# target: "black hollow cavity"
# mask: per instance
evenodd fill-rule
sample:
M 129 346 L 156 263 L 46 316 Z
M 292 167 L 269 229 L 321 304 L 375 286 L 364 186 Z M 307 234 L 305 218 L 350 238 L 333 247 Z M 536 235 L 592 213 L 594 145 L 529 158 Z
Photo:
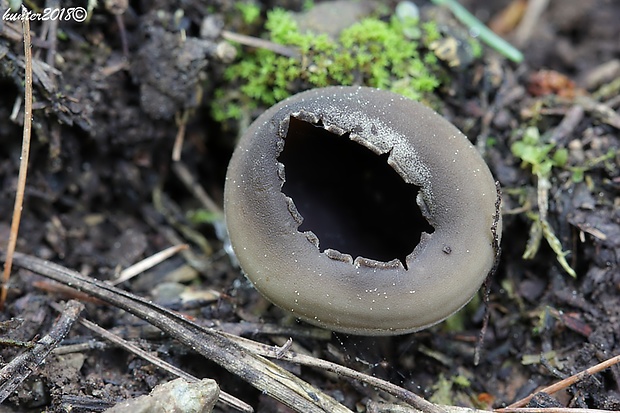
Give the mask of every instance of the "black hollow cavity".
M 349 134 L 338 136 L 317 125 L 291 117 L 283 151 L 277 159 L 284 165 L 286 181 L 281 191 L 291 198 L 304 220 L 298 231 L 311 231 L 318 237 L 321 251 L 332 248 L 355 258 L 359 256 L 384 262 L 399 259 L 407 269 L 406 256 L 411 253 L 420 240 L 422 232 L 431 233 L 435 230 L 423 216 L 416 202 L 419 187 L 405 182 L 387 162 L 388 154 L 378 155 L 367 148 L 349 139 Z

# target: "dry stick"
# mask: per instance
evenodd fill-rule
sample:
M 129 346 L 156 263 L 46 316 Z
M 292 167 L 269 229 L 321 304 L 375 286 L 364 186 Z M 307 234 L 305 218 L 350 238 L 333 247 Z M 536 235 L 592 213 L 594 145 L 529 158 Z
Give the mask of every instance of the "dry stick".
M 62 310 L 60 317 L 48 334 L 39 340 L 32 349 L 19 355 L 12 360 L 0 370 L 0 404 L 33 372 L 41 365 L 49 354 L 67 334 L 78 317 L 84 307 L 82 303 L 71 299 Z
M 412 392 L 382 379 L 368 375 L 338 364 L 303 354 L 296 353 L 285 348 L 269 346 L 265 344 L 257 342 L 225 332 L 219 332 L 243 347 L 251 351 L 269 358 L 275 358 L 279 360 L 284 360 L 302 365 L 318 368 L 345 377 L 362 382 L 381 390 L 396 397 L 417 409 L 424 412 L 442 412 L 443 410 L 437 406 Z
M 516 31 L 514 38 L 514 43 L 519 47 L 524 47 L 527 43 L 539 22 L 540 17 L 548 6 L 549 0 L 533 0 L 528 2 L 527 8 L 523 17 Z
M 8 291 L 8 282 L 10 277 L 14 252 L 16 245 L 21 217 L 26 181 L 30 145 L 32 114 L 32 65 L 31 42 L 29 19 L 22 19 L 22 24 L 24 40 L 25 80 L 25 98 L 24 121 L 22 146 L 16 196 L 12 221 L 7 249 L 7 256 L 4 268 L 3 278 L 0 293 L 0 309 L 3 309 Z M 27 14 L 27 9 L 22 4 L 22 15 Z
M 132 343 L 104 329 L 98 325 L 81 317 L 77 321 L 87 328 L 111 342 L 124 349 L 144 359 L 158 367 L 190 382 L 198 382 L 200 379 L 167 362 L 156 357 Z M 251 406 L 226 392 L 220 391 L 220 400 L 225 404 L 243 412 L 250 413 L 254 411 Z
M 618 363 L 620 363 L 620 355 L 618 355 L 587 369 L 540 390 L 537 392 L 543 392 L 548 394 L 552 394 L 578 382 L 583 379 L 597 373 Z M 525 405 L 533 398 L 535 394 L 532 394 L 510 405 L 505 409 L 497 409 L 498 412 L 509 411 L 509 409 L 517 408 Z
M 302 55 L 296 49 L 266 40 L 229 31 L 223 30 L 221 34 L 224 39 L 244 45 L 252 47 L 267 49 L 284 56 L 294 58 L 298 58 Z
M 171 159 L 175 162 L 180 161 L 181 157 L 181 154 L 186 133 L 186 129 L 189 116 L 189 110 L 184 110 L 182 114 L 175 114 L 175 122 L 177 125 L 178 129 L 173 147 Z
M 139 262 L 125 269 L 120 273 L 119 277 L 112 281 L 111 284 L 116 285 L 123 283 L 159 264 L 165 260 L 175 255 L 179 252 L 189 249 L 189 245 L 185 244 L 179 244 L 167 248 L 146 258 Z
M 222 216 L 223 212 L 219 206 L 208 194 L 205 190 L 196 180 L 183 162 L 173 162 L 172 168 L 176 175 L 183 183 L 186 187 L 202 204 L 209 212 Z
M 50 45 L 47 51 L 46 56 L 46 63 L 51 67 L 55 67 L 55 59 L 57 50 L 58 28 L 59 23 L 59 19 L 51 19 L 47 22 L 49 23 L 48 32 L 46 39 L 48 40 Z M 60 8 L 60 0 L 47 0 L 46 3 L 46 7 L 52 10 Z M 52 71 L 50 76 L 53 80 L 55 75 Z
M 306 413 L 352 413 L 351 411 L 326 394 L 265 358 L 247 351 L 215 330 L 201 327 L 178 314 L 132 294 L 95 279 L 90 279 L 74 271 L 53 263 L 20 253 L 14 253 L 14 262 L 19 266 L 86 293 L 133 314 L 153 325 L 205 357 L 213 361 L 258 389 L 296 411 Z

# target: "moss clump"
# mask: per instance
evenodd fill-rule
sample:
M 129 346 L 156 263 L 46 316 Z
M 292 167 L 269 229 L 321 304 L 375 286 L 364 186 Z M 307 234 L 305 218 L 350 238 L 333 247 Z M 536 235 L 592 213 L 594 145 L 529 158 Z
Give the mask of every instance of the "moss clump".
M 253 24 L 259 19 L 261 10 L 257 4 L 253 3 L 248 3 L 240 2 L 235 4 L 235 8 L 240 12 L 243 20 L 246 24 Z
M 420 28 L 420 39 L 434 39 L 439 35 L 434 24 L 428 23 L 418 25 L 418 21 L 402 21 L 395 17 L 385 21 L 375 18 L 367 18 L 342 31 L 337 41 L 324 34 L 301 33 L 296 22 L 290 13 L 282 9 L 274 9 L 267 13 L 265 28 L 271 42 L 287 46 L 299 54 L 294 57 L 285 56 L 266 49 L 257 49 L 240 54 L 240 60 L 226 69 L 225 79 L 239 84 L 240 96 L 233 98 L 221 92 L 217 93 L 213 111 L 214 118 L 219 121 L 241 117 L 240 108 L 251 109 L 260 105 L 270 106 L 298 91 L 316 87 L 359 84 L 390 90 L 416 100 L 428 100 L 440 83 L 436 74 L 440 72 L 440 65 L 432 52 L 420 52 L 420 41 L 406 37 L 413 25 Z

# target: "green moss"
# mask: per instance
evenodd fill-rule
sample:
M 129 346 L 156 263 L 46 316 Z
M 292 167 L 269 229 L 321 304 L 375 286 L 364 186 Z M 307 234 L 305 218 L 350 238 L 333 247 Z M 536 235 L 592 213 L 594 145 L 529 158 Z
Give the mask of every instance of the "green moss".
M 385 21 L 372 17 L 364 19 L 342 31 L 338 40 L 334 40 L 324 34 L 301 33 L 296 22 L 290 13 L 282 9 L 273 9 L 267 13 L 265 27 L 269 41 L 289 47 L 299 53 L 299 57 L 287 57 L 265 49 L 254 49 L 240 54 L 240 59 L 226 70 L 225 77 L 229 81 L 237 84 L 242 96 L 238 101 L 224 101 L 216 97 L 213 112 L 214 119 L 221 121 L 241 116 L 237 110 L 226 109 L 225 105 L 247 106 L 270 106 L 298 91 L 316 87 L 359 84 L 390 90 L 416 100 L 433 100 L 432 93 L 440 84 L 437 75 L 441 70 L 437 59 L 432 53 L 421 51 L 423 47 L 416 41 L 410 39 L 406 35 L 417 21 L 401 21 L 395 17 Z M 433 39 L 440 35 L 435 24 L 424 23 L 420 28 L 423 39 Z
M 303 4 L 302 5 L 302 9 L 303 11 L 307 11 L 313 8 L 314 6 L 315 5 L 313 0 L 304 0 Z
M 442 36 L 437 25 L 435 21 L 429 21 L 421 24 L 422 29 L 425 35 L 425 43 L 428 44 L 440 40 Z
M 261 12 L 260 8 L 257 4 L 249 2 L 240 2 L 235 4 L 235 8 L 240 12 L 243 20 L 247 24 L 252 24 L 256 22 L 260 16 L 260 12 Z

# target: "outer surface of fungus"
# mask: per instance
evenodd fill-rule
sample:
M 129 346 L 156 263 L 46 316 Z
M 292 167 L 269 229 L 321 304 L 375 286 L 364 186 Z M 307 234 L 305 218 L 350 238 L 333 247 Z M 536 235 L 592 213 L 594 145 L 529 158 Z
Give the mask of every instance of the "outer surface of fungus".
M 232 245 L 243 270 L 259 291 L 275 304 L 314 324 L 338 331 L 372 335 L 399 334 L 419 330 L 441 321 L 465 305 L 477 291 L 493 264 L 494 257 L 492 229 L 495 211 L 496 191 L 494 181 L 485 163 L 465 136 L 437 113 L 421 104 L 392 93 L 364 87 L 328 87 L 298 94 L 270 108 L 253 123 L 241 139 L 230 162 L 225 187 L 225 214 Z M 359 145 L 388 164 L 397 173 L 384 172 L 387 179 L 404 181 L 385 185 L 384 192 L 370 193 L 363 204 L 347 203 L 346 210 L 331 216 L 329 195 L 314 203 L 301 199 L 305 189 L 323 167 L 320 163 L 304 178 L 287 181 L 287 164 L 293 170 L 292 160 L 313 154 L 302 145 L 296 158 L 288 143 L 318 140 L 320 136 L 335 143 L 324 145 L 325 162 L 331 165 L 330 151 L 336 150 L 336 141 L 346 139 L 349 145 Z M 397 221 L 372 234 L 372 238 L 420 239 L 394 252 L 358 253 L 354 244 L 363 238 L 340 232 L 330 239 L 324 229 L 315 228 L 318 219 L 304 223 L 305 216 L 322 211 L 334 218 L 333 231 L 340 231 L 339 217 L 360 216 L 357 227 L 363 229 L 376 223 L 381 224 L 395 214 Z M 328 187 L 350 187 L 348 174 L 343 183 L 337 175 L 325 182 L 325 193 L 338 195 L 341 191 L 327 191 Z M 379 200 L 371 217 L 354 214 L 355 210 L 364 210 L 373 197 Z M 421 226 L 416 230 L 397 223 L 408 218 L 408 210 L 419 217 L 408 221 Z M 365 161 L 359 175 L 373 176 L 374 163 Z M 366 185 L 363 181 L 345 198 L 356 198 Z M 393 212 L 390 208 L 402 202 L 406 212 Z M 336 249 L 329 243 L 344 240 Z M 378 241 L 379 246 L 389 245 L 389 241 Z M 296 189 L 297 181 L 301 182 L 302 189 Z M 357 167 L 353 162 L 346 170 Z

